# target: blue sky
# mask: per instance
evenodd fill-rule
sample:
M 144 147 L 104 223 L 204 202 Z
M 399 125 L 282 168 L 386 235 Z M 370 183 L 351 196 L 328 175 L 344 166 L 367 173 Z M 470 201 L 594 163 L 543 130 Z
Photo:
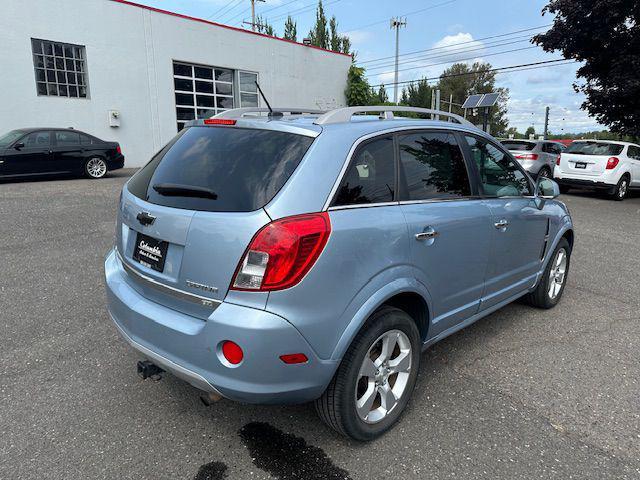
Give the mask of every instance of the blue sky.
M 559 53 L 546 53 L 528 42 L 527 37 L 545 28 L 517 33 L 513 32 L 549 25 L 552 21 L 551 15 L 540 15 L 547 0 L 400 0 L 393 2 L 378 0 L 324 0 L 326 14 L 337 16 L 340 31 L 350 36 L 359 62 L 368 67 L 368 77 L 371 85 L 393 82 L 393 58 L 371 61 L 394 55 L 394 34 L 389 25 L 389 18 L 407 15 L 407 26 L 401 30 L 400 49 L 401 54 L 400 81 L 437 76 L 454 61 L 485 60 L 498 67 L 532 63 L 562 58 Z M 602 128 L 579 108 L 585 97 L 573 91 L 572 84 L 575 80 L 576 63 L 561 63 L 554 66 L 497 74 L 497 86 L 510 88 L 508 117 L 511 125 L 523 131 L 532 124 L 539 133 L 543 128 L 545 106 L 551 107 L 550 128 L 551 133 L 580 132 Z M 250 0 L 137 0 L 148 5 L 236 26 L 242 26 L 242 19 L 249 19 Z M 299 40 L 309 31 L 315 19 L 315 0 L 267 0 L 256 5 L 257 12 L 267 18 L 281 36 L 287 13 L 291 13 L 298 25 Z M 487 40 L 486 37 L 509 34 Z M 453 99 L 459 103 L 465 99 Z

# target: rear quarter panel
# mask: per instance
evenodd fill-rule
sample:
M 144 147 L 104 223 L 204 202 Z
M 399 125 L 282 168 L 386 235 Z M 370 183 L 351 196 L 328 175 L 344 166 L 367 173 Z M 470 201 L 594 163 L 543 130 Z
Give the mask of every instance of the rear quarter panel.
M 401 291 L 411 291 L 416 288 L 415 273 L 410 265 L 408 237 L 406 223 L 398 204 L 379 207 L 359 208 L 330 211 L 332 229 L 330 239 L 317 263 L 299 284 L 287 290 L 269 293 L 267 310 L 283 317 L 293 324 L 307 340 L 321 359 L 340 357 L 370 312 L 387 298 Z

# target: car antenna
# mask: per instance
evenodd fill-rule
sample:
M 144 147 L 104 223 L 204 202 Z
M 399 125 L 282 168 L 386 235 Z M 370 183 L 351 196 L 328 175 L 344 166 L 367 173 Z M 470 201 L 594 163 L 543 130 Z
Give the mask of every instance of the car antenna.
M 267 106 L 269 110 L 269 114 L 268 116 L 272 118 L 275 117 L 281 117 L 283 116 L 282 112 L 274 112 L 268 101 L 261 88 L 257 81 L 255 81 L 255 83 L 260 94 L 262 98 Z

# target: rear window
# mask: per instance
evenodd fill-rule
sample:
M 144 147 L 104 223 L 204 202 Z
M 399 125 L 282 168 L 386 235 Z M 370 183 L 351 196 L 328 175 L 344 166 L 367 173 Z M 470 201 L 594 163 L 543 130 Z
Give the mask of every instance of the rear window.
M 565 150 L 565 153 L 585 155 L 618 155 L 624 150 L 624 145 L 598 142 L 574 142 Z
M 536 143 L 531 142 L 527 142 L 521 141 L 522 142 L 517 142 L 511 141 L 513 142 L 502 142 L 503 146 L 510 151 L 532 151 L 535 147 Z
M 273 198 L 295 170 L 314 139 L 291 133 L 264 130 L 221 127 L 191 127 L 184 130 L 129 181 L 128 188 L 133 195 L 155 204 L 184 209 L 221 212 L 247 212 L 262 208 Z

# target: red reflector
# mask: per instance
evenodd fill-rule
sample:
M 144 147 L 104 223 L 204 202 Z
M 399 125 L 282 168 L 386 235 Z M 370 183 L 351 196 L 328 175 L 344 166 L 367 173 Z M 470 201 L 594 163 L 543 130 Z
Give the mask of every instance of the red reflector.
M 227 361 L 231 364 L 236 365 L 242 361 L 243 357 L 243 352 L 240 346 L 233 342 L 228 340 L 223 343 L 222 347 L 222 351 L 223 355 Z
M 557 164 L 559 167 L 561 160 L 561 155 L 558 155 L 556 162 L 556 166 Z
M 607 161 L 606 169 L 613 169 L 617 166 L 619 162 L 619 158 L 615 157 L 610 157 Z
M 254 290 L 269 291 L 286 289 L 296 285 L 312 267 L 322 252 L 328 240 L 331 229 L 329 215 L 325 212 L 310 214 L 306 214 L 279 219 L 263 227 L 254 237 L 238 266 L 231 289 L 238 290 Z
M 297 353 L 295 354 L 291 354 L 281 355 L 280 358 L 284 363 L 289 364 L 296 364 L 305 363 L 309 360 L 308 359 L 306 355 L 302 353 Z
M 210 118 L 208 119 L 204 119 L 204 124 L 207 125 L 236 125 L 236 120 L 232 119 L 224 119 Z
M 538 155 L 536 154 L 517 154 L 519 155 L 515 155 L 516 160 L 517 159 L 524 160 L 536 160 L 538 159 Z
M 120 145 L 117 145 L 116 150 L 118 154 L 121 154 L 122 153 Z

